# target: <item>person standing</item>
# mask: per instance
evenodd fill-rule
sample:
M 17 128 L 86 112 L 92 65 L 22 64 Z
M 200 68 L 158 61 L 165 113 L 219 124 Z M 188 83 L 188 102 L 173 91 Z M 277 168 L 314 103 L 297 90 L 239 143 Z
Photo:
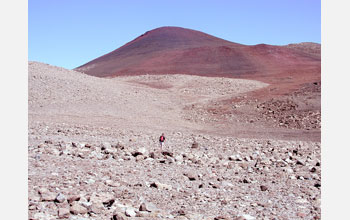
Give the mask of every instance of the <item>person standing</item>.
M 160 148 L 162 152 L 163 149 L 163 145 L 165 141 L 165 137 L 163 132 L 162 134 L 159 138 Z

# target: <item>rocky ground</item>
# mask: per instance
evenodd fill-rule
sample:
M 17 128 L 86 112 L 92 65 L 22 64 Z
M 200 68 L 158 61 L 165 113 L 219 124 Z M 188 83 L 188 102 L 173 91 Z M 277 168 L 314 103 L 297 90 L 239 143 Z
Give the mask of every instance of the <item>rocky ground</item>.
M 268 86 L 262 82 L 193 76 L 140 76 L 105 79 L 96 78 L 60 68 L 35 62 L 29 62 L 29 73 L 28 196 L 28 219 L 243 219 L 320 219 L 321 187 L 321 166 L 320 141 L 307 138 L 307 131 L 319 132 L 319 116 L 309 116 L 315 123 L 301 123 L 299 127 L 288 121 L 290 127 L 274 127 L 276 122 L 269 120 L 269 111 L 278 111 L 278 118 L 286 118 L 297 111 L 314 111 L 316 104 L 307 110 L 300 100 L 314 100 L 314 90 L 302 89 L 288 97 L 269 102 L 254 100 L 241 104 L 242 109 L 248 109 L 247 114 L 229 112 L 231 117 L 226 116 L 227 125 L 223 125 L 222 102 L 231 97 L 244 96 L 247 92 Z M 158 138 L 162 131 L 166 135 L 166 143 L 163 149 L 159 148 Z M 217 102 L 218 113 L 208 107 Z M 240 103 L 232 103 L 233 110 L 240 109 Z M 261 114 L 259 121 L 250 116 Z M 280 138 L 276 131 L 287 134 Z M 309 107 L 314 101 L 307 101 Z M 254 135 L 261 131 L 262 136 Z M 304 134 L 299 139 L 297 134 Z

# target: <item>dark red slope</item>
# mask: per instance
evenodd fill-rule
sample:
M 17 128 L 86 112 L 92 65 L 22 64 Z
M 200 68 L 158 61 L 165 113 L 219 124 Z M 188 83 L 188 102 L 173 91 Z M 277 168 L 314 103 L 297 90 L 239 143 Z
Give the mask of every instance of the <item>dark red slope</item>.
M 112 77 L 120 75 L 153 74 L 185 74 L 233 77 L 256 79 L 275 84 L 286 78 L 295 80 L 289 84 L 313 81 L 320 80 L 320 45 L 312 43 L 292 44 L 284 46 L 277 46 L 262 44 L 251 46 L 244 45 L 231 42 L 197 31 L 178 27 L 163 27 L 149 31 L 121 47 L 107 54 L 89 62 L 75 69 L 76 70 L 91 75 L 101 77 Z

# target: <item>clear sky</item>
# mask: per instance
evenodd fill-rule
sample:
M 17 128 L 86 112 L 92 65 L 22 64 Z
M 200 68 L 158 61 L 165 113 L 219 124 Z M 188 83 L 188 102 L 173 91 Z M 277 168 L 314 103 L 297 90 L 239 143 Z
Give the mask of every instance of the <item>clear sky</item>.
M 28 61 L 38 61 L 70 69 L 74 68 L 118 48 L 147 31 L 164 26 L 177 26 L 197 30 L 234 42 L 249 45 L 253 45 L 261 43 L 276 45 L 285 45 L 290 43 L 311 42 L 321 43 L 321 0 L 122 0 L 28 0 Z

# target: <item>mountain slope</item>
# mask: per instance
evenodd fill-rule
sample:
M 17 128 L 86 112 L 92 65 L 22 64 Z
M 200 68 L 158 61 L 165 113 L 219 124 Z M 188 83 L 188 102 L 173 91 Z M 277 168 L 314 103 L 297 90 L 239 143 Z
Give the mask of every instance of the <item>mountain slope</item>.
M 314 50 L 310 54 L 306 48 L 309 45 L 303 45 L 304 50 L 297 46 L 277 46 L 262 44 L 250 46 L 235 43 L 228 41 L 194 30 L 177 27 L 162 27 L 147 32 L 132 41 L 117 49 L 107 54 L 76 68 L 75 70 L 91 75 L 101 77 L 112 77 L 122 75 L 163 74 L 182 74 L 231 77 L 252 78 L 259 76 L 265 77 L 287 71 L 290 72 L 302 70 L 314 70 L 319 73 L 320 67 L 320 56 L 315 56 Z

